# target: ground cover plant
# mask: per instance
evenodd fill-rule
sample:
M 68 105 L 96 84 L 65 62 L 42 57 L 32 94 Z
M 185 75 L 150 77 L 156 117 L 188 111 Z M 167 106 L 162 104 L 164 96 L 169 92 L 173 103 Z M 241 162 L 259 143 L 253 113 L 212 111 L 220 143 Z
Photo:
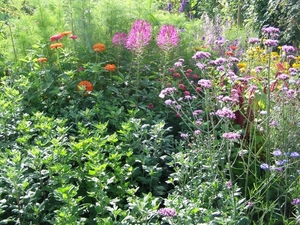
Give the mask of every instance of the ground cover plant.
M 142 1 L 136 0 L 116 1 L 62 1 L 53 0 L 16 3 L 7 1 L 2 14 L 1 70 L 0 113 L 0 224 L 71 224 L 97 224 L 101 225 L 118 224 L 239 224 L 300 224 L 300 218 L 300 132 L 299 94 L 300 76 L 300 58 L 297 46 L 285 44 L 279 39 L 284 31 L 272 26 L 265 26 L 257 34 L 236 26 L 234 21 L 220 15 L 204 14 L 195 19 L 187 11 L 186 1 L 177 2 L 168 8 L 160 1 Z

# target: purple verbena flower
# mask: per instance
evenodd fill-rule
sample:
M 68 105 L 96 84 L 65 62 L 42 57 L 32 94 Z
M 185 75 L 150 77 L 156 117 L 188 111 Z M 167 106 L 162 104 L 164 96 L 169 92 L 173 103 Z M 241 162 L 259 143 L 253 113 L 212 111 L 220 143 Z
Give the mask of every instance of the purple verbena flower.
M 199 126 L 202 124 L 202 119 L 200 119 L 196 121 L 195 124 Z
M 251 44 L 255 44 L 260 43 L 261 40 L 258 38 L 249 38 L 248 43 Z
M 235 101 L 231 98 L 232 97 L 226 96 L 222 98 L 222 101 L 225 102 L 231 102 Z
M 258 73 L 262 71 L 263 67 L 264 66 L 257 66 L 255 70 L 256 70 L 256 73 Z
M 126 44 L 126 48 L 135 52 L 140 52 L 144 47 L 148 45 L 151 39 L 151 24 L 144 20 L 137 20 L 133 25 L 130 32 L 129 32 Z
M 291 152 L 290 157 L 293 158 L 299 158 L 300 154 L 297 152 Z
M 274 127 L 278 126 L 278 122 L 274 120 L 275 121 L 273 121 L 268 125 Z
M 166 106 L 167 105 L 171 105 L 172 104 L 172 100 L 169 99 L 165 101 Z
M 216 115 L 223 118 L 224 117 L 231 119 L 235 119 L 236 117 L 233 111 L 225 107 L 222 109 L 216 110 L 218 111 L 214 114 Z
M 211 81 L 206 79 L 201 79 L 198 81 L 198 85 L 199 85 L 205 88 L 210 88 L 211 86 Z
M 225 133 L 221 136 L 224 138 L 230 140 L 235 140 L 240 138 L 242 136 L 240 134 L 232 132 L 227 132 L 229 133 Z
M 286 159 L 282 160 L 279 160 L 275 161 L 275 163 L 277 166 L 281 166 L 287 163 L 289 161 Z
M 202 113 L 204 111 L 200 110 L 195 110 L 193 113 L 194 116 L 196 116 Z
M 281 80 L 287 80 L 289 77 L 289 75 L 285 74 L 280 74 L 280 76 L 279 74 L 277 78 Z
M 206 68 L 206 64 L 204 64 L 199 62 L 197 64 L 196 62 L 196 66 L 201 70 L 204 70 Z
M 298 71 L 296 68 L 289 68 L 289 72 L 291 73 L 295 73 L 293 74 L 296 75 Z
M 164 25 L 160 28 L 157 39 L 157 44 L 160 48 L 164 50 L 168 50 L 172 48 L 177 46 L 179 41 L 179 38 L 177 29 L 172 25 Z
M 232 62 L 239 62 L 240 60 L 238 58 L 234 57 L 229 57 L 229 61 Z
M 219 66 L 215 69 L 220 72 L 222 71 L 225 71 L 225 67 L 222 65 L 220 66 Z
M 225 184 L 228 190 L 231 190 L 232 186 L 232 182 L 231 181 L 227 181 Z
M 267 39 L 262 43 L 265 45 L 269 47 L 273 47 L 278 45 L 278 40 L 268 39 Z
M 199 130 L 195 130 L 194 133 L 196 135 L 198 135 L 202 132 Z
M 209 52 L 197 51 L 192 58 L 195 59 L 201 59 L 205 58 L 209 59 L 211 56 L 211 54 Z
M 220 46 L 224 44 L 226 41 L 226 40 L 221 37 L 220 39 L 215 41 L 215 44 Z
M 280 149 L 278 149 L 272 152 L 274 153 L 271 153 L 275 156 L 277 156 L 277 157 L 282 155 L 282 153 Z
M 189 138 L 188 137 L 188 134 L 181 134 L 180 136 L 185 139 Z
M 300 199 L 298 198 L 297 198 L 293 199 L 294 200 L 290 203 L 293 205 L 297 205 L 300 204 Z
M 158 210 L 157 213 L 162 216 L 165 217 L 174 217 L 176 214 L 176 210 L 171 208 L 162 208 Z
M 290 89 L 286 91 L 287 96 L 290 98 L 294 98 L 296 95 L 297 93 L 298 92 L 292 89 Z
M 287 52 L 294 52 L 295 50 L 296 49 L 292 46 L 291 46 L 286 45 L 282 46 L 282 51 Z
M 221 65 L 227 62 L 227 59 L 225 58 L 219 57 L 221 58 L 217 58 L 215 61 L 216 66 L 217 65 Z
M 265 163 L 261 164 L 260 167 L 261 169 L 265 170 L 269 169 L 269 165 Z
M 167 88 L 162 90 L 159 95 L 160 98 L 164 98 L 166 95 L 174 93 L 176 90 L 176 88 L 174 87 L 170 88 Z
M 262 30 L 263 34 L 268 37 L 275 38 L 277 38 L 279 36 L 280 30 L 278 28 L 272 27 L 263 27 Z

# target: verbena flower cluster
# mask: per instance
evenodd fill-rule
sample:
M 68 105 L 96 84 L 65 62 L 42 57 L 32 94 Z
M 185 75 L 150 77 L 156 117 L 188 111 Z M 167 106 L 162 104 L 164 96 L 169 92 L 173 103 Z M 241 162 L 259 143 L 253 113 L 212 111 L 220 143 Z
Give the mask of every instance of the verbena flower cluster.
M 162 208 L 158 210 L 157 213 L 162 216 L 165 217 L 174 217 L 176 214 L 176 210 L 171 208 Z

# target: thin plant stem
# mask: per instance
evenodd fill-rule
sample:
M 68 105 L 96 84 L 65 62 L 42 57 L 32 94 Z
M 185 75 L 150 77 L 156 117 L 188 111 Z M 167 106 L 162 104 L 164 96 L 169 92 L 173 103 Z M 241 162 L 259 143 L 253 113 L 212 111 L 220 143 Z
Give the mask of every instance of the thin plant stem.
M 270 124 L 271 105 L 271 98 L 270 91 L 271 93 L 270 86 L 271 67 L 271 52 L 269 52 L 268 63 L 267 83 L 267 102 L 266 100 L 267 105 L 267 109 L 266 128 L 266 149 L 266 162 L 268 165 L 270 161 L 270 157 L 269 155 L 271 146 L 270 133 L 270 128 L 269 124 Z M 269 194 L 269 190 L 268 188 L 266 195 L 266 203 L 268 207 Z M 270 181 L 270 177 L 268 175 L 267 177 L 267 183 L 271 182 Z
M 8 27 L 9 27 L 10 35 L 11 40 L 14 54 L 15 62 L 17 62 L 17 57 L 15 45 L 14 40 L 12 33 L 12 31 L 11 27 L 9 23 L 7 23 Z

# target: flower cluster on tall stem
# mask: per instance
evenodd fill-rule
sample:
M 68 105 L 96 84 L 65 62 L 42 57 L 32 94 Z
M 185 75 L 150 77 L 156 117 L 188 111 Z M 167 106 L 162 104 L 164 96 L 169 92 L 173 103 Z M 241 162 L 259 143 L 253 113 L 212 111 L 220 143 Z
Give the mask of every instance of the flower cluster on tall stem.
M 163 50 L 169 50 L 172 48 L 177 47 L 179 40 L 178 32 L 176 28 L 172 25 L 169 25 L 165 24 L 160 28 L 157 39 L 157 46 Z
M 144 47 L 148 45 L 151 39 L 151 24 L 144 20 L 137 20 L 133 25 L 128 35 L 125 47 L 130 50 L 134 52 L 138 53 L 142 52 Z
M 112 41 L 113 45 L 116 46 L 125 46 L 127 41 L 127 35 L 126 33 L 118 32 L 113 36 Z
M 162 66 L 161 81 L 163 88 L 165 84 L 165 76 L 166 66 L 169 60 L 170 54 L 170 50 L 175 49 L 173 48 L 177 47 L 179 41 L 179 37 L 177 29 L 173 25 L 169 25 L 165 24 L 160 29 L 158 33 L 157 40 L 157 45 L 163 52 L 162 61 Z
M 125 47 L 133 52 L 136 56 L 136 91 L 137 93 L 139 89 L 140 77 L 139 71 L 140 73 L 140 66 L 143 52 L 145 47 L 150 43 L 151 37 L 151 24 L 148 22 L 144 20 L 136 20 L 133 25 L 127 37 L 127 41 L 126 42 Z

